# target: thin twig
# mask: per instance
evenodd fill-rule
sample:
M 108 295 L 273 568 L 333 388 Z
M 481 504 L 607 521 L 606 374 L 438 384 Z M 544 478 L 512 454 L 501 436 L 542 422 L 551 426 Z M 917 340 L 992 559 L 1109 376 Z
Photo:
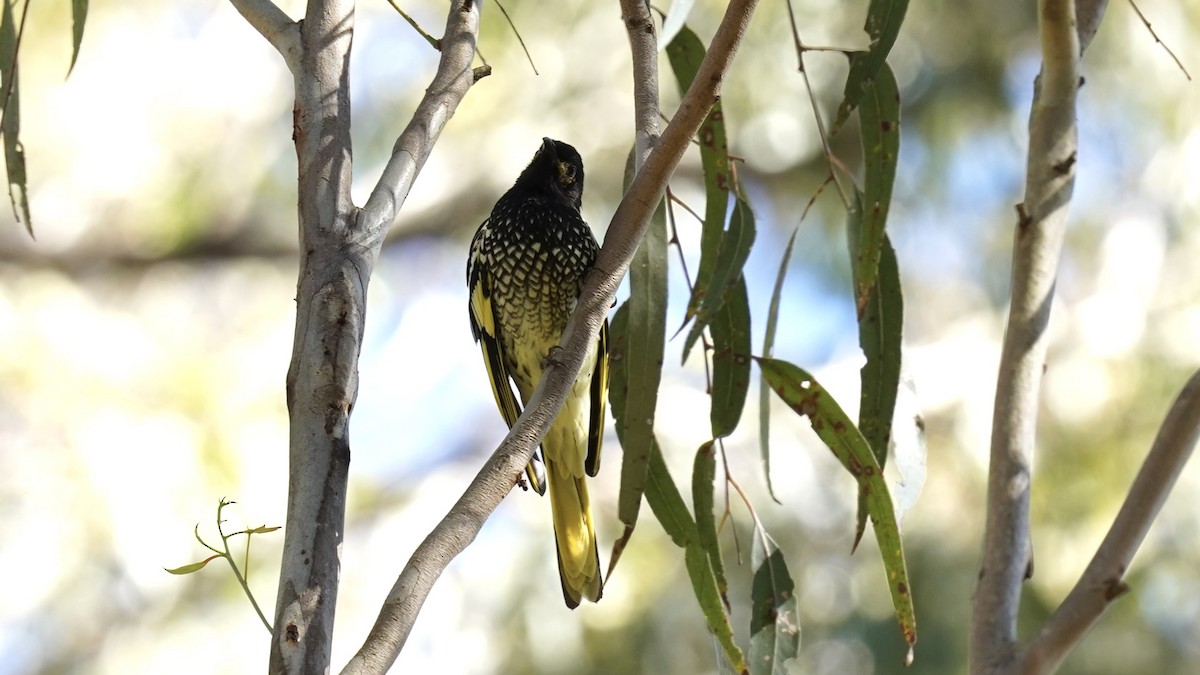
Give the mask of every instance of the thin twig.
M 222 543 L 223 551 L 220 555 L 227 560 L 234 575 L 261 621 L 269 633 L 274 633 L 271 624 L 265 616 L 249 586 L 247 578 L 242 573 L 229 549 L 228 540 L 234 536 L 245 534 L 247 538 L 247 561 L 246 565 L 248 571 L 248 557 L 250 534 L 243 531 L 226 535 L 223 531 L 223 520 L 221 516 L 224 507 L 236 503 L 222 499 L 219 503 L 217 510 L 217 530 Z
M 388 0 L 389 3 L 414 30 L 429 44 L 436 50 L 440 51 L 441 47 L 440 40 L 434 37 L 426 31 L 407 13 L 403 10 L 395 0 Z
M 795 18 L 791 0 L 787 0 L 788 16 L 792 33 L 798 64 L 798 70 L 804 82 L 822 146 L 829 168 L 828 178 L 835 184 L 844 206 L 848 211 L 853 208 L 852 201 L 838 177 L 835 168 L 836 159 L 829 143 L 826 129 L 803 58 L 804 52 L 808 50 L 801 40 Z
M 1178 57 L 1170 48 L 1157 34 L 1149 21 L 1142 12 L 1134 0 L 1129 0 L 1129 4 L 1133 9 L 1148 31 L 1155 40 L 1170 56 L 1185 76 L 1188 81 L 1193 80 L 1190 74 Z
M 671 241 L 676 247 L 689 296 L 693 291 L 693 284 L 677 229 L 673 204 L 678 203 L 699 221 L 703 222 L 700 216 L 685 203 L 673 194 L 668 186 L 667 195 L 667 205 L 668 221 L 671 233 Z
M 530 53 L 525 44 L 522 37 L 502 3 L 496 0 L 496 4 L 499 8 L 506 21 L 512 29 L 520 45 L 523 50 L 532 69 L 535 75 L 540 75 Z

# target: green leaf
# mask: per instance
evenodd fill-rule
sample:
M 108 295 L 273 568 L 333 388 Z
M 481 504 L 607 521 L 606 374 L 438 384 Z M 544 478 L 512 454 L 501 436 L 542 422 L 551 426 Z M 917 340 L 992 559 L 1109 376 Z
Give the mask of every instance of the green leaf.
M 647 485 L 645 495 L 648 503 L 666 532 L 677 546 L 685 548 L 698 543 L 696 524 L 688 510 L 684 501 L 670 475 L 658 444 L 653 442 L 651 448 Z
M 734 288 L 741 280 L 742 272 L 756 236 L 755 218 L 750 206 L 739 197 L 735 202 L 728 229 L 722 236 L 717 259 L 707 283 L 708 289 L 701 302 L 701 306 L 683 347 L 683 357 L 684 362 L 705 327 L 709 325 L 723 308 Z
M 752 574 L 749 665 L 752 675 L 788 675 L 786 663 L 797 655 L 800 639 L 800 624 L 793 582 L 781 552 L 759 527 L 755 527 L 751 553 Z
M 895 411 L 901 371 L 903 304 L 897 261 L 890 240 L 884 235 L 879 281 L 869 297 L 859 321 L 859 341 L 866 360 L 860 372 L 861 389 L 858 426 L 881 468 L 886 464 Z M 860 492 L 855 540 L 860 539 L 865 529 L 867 513 L 866 496 Z
M 908 644 L 912 646 L 916 640 L 916 624 L 905 560 L 892 501 L 880 467 L 868 443 L 839 405 L 809 373 L 785 360 L 759 359 L 760 369 L 772 388 L 789 407 L 799 414 L 808 417 L 816 433 L 858 483 L 860 494 L 865 494 L 866 503 L 888 579 L 889 589 L 900 627 Z
M 68 71 L 68 77 L 72 71 L 78 56 L 83 37 L 89 4 L 88 0 L 72 0 L 72 53 L 71 60 Z
M 711 333 L 713 341 L 712 366 L 712 400 L 710 412 L 710 421 L 714 438 L 722 438 L 731 434 L 736 428 L 740 420 L 748 393 L 751 364 L 750 314 L 746 287 L 743 277 L 739 275 L 725 302 L 718 311 L 711 324 Z
M 729 201 L 729 191 L 733 183 L 728 153 L 727 136 L 723 118 L 722 104 L 718 101 L 709 112 L 698 133 L 706 197 L 706 207 L 701 236 L 701 257 L 683 325 L 695 317 L 707 293 L 721 247 Z M 685 26 L 669 43 L 666 51 L 681 92 L 684 93 L 691 84 L 705 55 L 705 47 L 695 33 Z
M 784 279 L 785 279 L 798 230 L 798 226 L 790 236 L 784 252 L 776 278 L 769 306 L 762 354 L 766 357 L 772 357 L 778 319 L 778 315 Z M 759 423 L 761 455 L 768 494 L 776 503 L 780 503 L 773 490 L 770 469 L 770 407 L 769 402 L 770 390 L 766 380 L 761 379 L 759 406 Z
M 191 574 L 200 570 L 213 560 L 224 557 L 225 556 L 217 554 L 200 561 L 175 568 L 170 569 L 164 568 L 165 571 L 174 575 L 184 575 Z
M 628 391 L 628 371 L 626 367 L 626 356 L 628 337 L 628 322 L 629 308 L 627 300 L 621 304 L 611 317 L 610 323 L 608 347 L 609 351 L 609 385 L 608 396 L 614 419 L 614 426 L 619 440 L 624 448 L 625 424 L 624 414 Z M 614 543 L 608 571 L 605 577 L 610 577 L 634 531 L 634 524 L 626 524 L 622 533 Z M 628 500 L 635 499 L 640 502 L 645 487 L 643 483 L 641 490 L 634 492 L 634 486 L 626 484 L 623 479 L 619 494 L 619 506 Z M 630 460 L 625 456 L 622 465 L 624 474 L 624 467 Z
M 263 534 L 273 532 L 281 529 L 280 526 L 267 526 L 263 525 L 245 530 L 245 534 Z
M 685 563 L 697 600 L 711 630 L 721 645 L 729 663 L 737 673 L 748 673 L 749 671 L 742 652 L 734 641 L 732 627 L 718 591 L 714 575 L 704 548 L 698 542 L 692 542 L 687 545 L 685 553 Z
M 842 102 L 839 106 L 836 118 L 830 133 L 835 134 L 848 118 L 850 113 L 858 106 L 864 95 L 865 90 L 876 76 L 896 40 L 908 6 L 908 0 L 871 0 L 864 28 L 870 39 L 869 51 L 852 53 L 850 57 L 850 68 L 847 78 Z
M 865 169 L 864 191 L 861 197 L 862 215 L 851 220 L 861 220 L 860 232 L 851 241 L 856 307 L 860 318 L 878 279 L 879 264 L 896 171 L 900 140 L 900 102 L 896 81 L 890 68 L 885 62 L 881 66 L 876 79 L 868 84 L 859 114 Z
M 15 217 L 18 222 L 24 222 L 28 233 L 33 237 L 33 230 L 28 201 L 26 167 L 23 145 L 20 141 L 19 79 L 16 52 L 20 42 L 12 9 L 12 3 L 6 1 L 0 16 L 0 86 L 4 92 L 0 133 L 3 142 L 9 195 Z
M 623 430 L 619 437 L 623 452 L 618 516 L 629 529 L 635 525 L 644 491 L 665 347 L 667 288 L 667 241 L 665 207 L 661 202 L 652 217 L 646 234 L 634 256 L 629 272 L 630 296 L 625 305 L 628 315 L 623 348 L 624 376 L 628 386 L 622 410 L 613 409 Z M 626 181 L 632 180 L 632 150 L 627 164 Z
M 859 411 L 859 429 L 869 444 L 880 466 L 885 465 L 891 434 L 901 370 L 902 349 L 903 300 L 896 257 L 889 239 L 885 234 L 882 244 L 878 283 L 869 295 L 859 322 L 859 342 L 867 361 L 861 369 L 861 397 Z
M 716 468 L 714 441 L 708 441 L 698 449 L 694 462 L 692 481 L 692 494 L 699 542 L 708 554 L 719 594 L 726 611 L 730 611 L 730 605 L 727 595 L 727 583 L 719 543 L 714 510 L 714 491 Z
M 872 84 L 860 112 L 864 156 L 866 160 L 865 192 L 854 191 L 854 205 L 848 215 L 847 232 L 859 329 L 859 339 L 866 361 L 862 369 L 859 426 L 882 468 L 886 461 L 901 367 L 901 339 L 903 307 L 897 262 L 885 229 L 894 181 L 899 144 L 899 104 L 894 77 L 885 62 L 877 84 Z M 856 542 L 863 535 L 866 524 L 865 498 L 860 495 L 857 512 Z
M 610 318 L 609 341 L 609 388 L 608 393 L 609 403 L 614 415 L 614 425 L 619 437 L 625 433 L 624 422 L 624 413 L 628 390 L 628 375 L 626 365 L 626 356 L 628 336 L 628 300 L 620 304 Z

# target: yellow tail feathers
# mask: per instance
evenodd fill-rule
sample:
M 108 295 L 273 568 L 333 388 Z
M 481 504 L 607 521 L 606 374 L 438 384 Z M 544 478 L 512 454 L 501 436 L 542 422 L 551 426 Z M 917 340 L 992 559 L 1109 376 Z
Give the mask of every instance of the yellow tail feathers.
M 603 587 L 595 535 L 585 478 L 562 471 L 551 458 L 546 456 L 546 469 L 549 485 L 560 576 L 565 603 L 571 608 L 577 607 L 583 597 L 594 602 L 600 599 Z

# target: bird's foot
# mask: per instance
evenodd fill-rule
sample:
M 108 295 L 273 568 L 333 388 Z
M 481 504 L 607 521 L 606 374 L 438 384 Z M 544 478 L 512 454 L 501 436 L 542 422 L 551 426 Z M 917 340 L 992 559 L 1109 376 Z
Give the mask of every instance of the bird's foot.
M 542 361 L 542 365 L 543 371 L 551 366 L 562 366 L 562 361 L 557 357 L 562 350 L 562 346 L 556 345 L 551 347 L 547 354 Z

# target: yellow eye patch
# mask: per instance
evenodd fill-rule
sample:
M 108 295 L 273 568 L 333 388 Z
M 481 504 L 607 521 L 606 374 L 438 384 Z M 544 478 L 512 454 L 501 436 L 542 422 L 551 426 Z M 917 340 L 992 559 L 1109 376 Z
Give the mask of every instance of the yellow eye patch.
M 569 185 L 574 183 L 576 174 L 576 170 L 574 166 L 566 162 L 558 162 L 558 176 L 559 182 L 565 185 Z

